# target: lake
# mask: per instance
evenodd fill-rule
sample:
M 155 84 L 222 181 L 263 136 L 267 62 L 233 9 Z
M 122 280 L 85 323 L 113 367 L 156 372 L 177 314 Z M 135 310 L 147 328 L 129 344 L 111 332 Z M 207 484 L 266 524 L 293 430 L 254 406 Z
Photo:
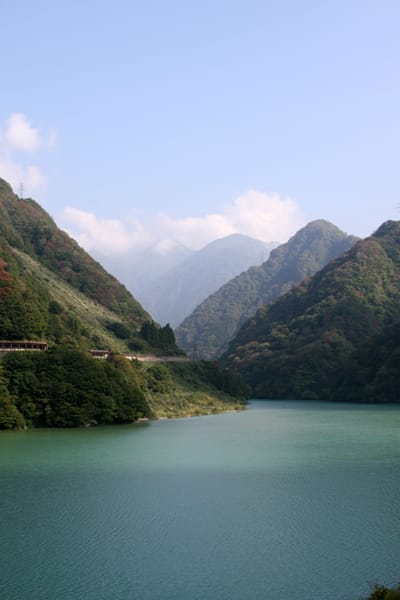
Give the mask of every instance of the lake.
M 400 406 L 361 406 L 311 402 L 257 402 L 252 402 L 246 412 L 146 423 L 141 425 L 72 430 L 43 430 L 0 433 L 0 599 L 5 600 L 142 600 L 151 599 L 180 600 L 210 599 L 225 600 L 359 600 L 375 581 L 390 584 L 400 581 Z

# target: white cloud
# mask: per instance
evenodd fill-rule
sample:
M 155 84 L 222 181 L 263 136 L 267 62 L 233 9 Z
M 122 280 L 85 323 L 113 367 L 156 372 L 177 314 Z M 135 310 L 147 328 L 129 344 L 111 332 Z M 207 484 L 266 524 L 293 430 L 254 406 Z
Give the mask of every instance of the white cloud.
M 227 219 L 236 230 L 256 238 L 268 241 L 285 241 L 301 227 L 305 222 L 305 218 L 295 200 L 290 198 L 282 198 L 277 194 L 267 194 L 259 192 L 255 190 L 251 190 L 244 194 L 238 197 L 231 206 L 226 207 L 225 214 Z
M 178 243 L 197 250 L 215 239 L 234 233 L 242 233 L 262 240 L 284 242 L 305 224 L 305 220 L 295 200 L 288 198 L 282 198 L 277 194 L 266 194 L 255 190 L 251 190 L 237 198 L 220 212 L 197 217 L 173 218 L 165 214 L 159 214 L 145 226 L 137 219 L 128 221 L 99 219 L 96 215 L 73 208 L 65 208 L 60 222 L 67 224 L 73 237 L 87 250 L 99 253 L 123 254 L 135 248 L 142 248 L 151 244 L 156 244 L 159 252 L 166 253 Z
M 18 113 L 12 113 L 7 122 L 7 127 L 5 133 L 5 138 L 11 148 L 16 148 L 14 149 L 30 152 L 36 152 L 42 145 L 43 141 L 37 129 L 33 128 L 24 114 Z
M 111 219 L 100 219 L 91 213 L 70 207 L 63 210 L 62 218 L 62 222 L 68 230 L 72 226 L 73 231 L 69 233 L 88 251 L 96 250 L 100 253 L 117 255 L 125 253 L 135 246 L 144 246 L 151 242 L 151 239 L 138 221 L 130 221 L 129 229 L 122 221 Z
M 209 214 L 202 217 L 190 217 L 174 219 L 166 215 L 159 215 L 156 230 L 162 231 L 163 236 L 178 240 L 181 243 L 194 249 L 198 249 L 213 240 L 234 233 L 241 233 L 266 241 L 285 241 L 303 225 L 305 220 L 296 202 L 289 198 L 282 198 L 277 194 L 268 194 L 253 190 L 251 190 L 235 199 L 233 203 L 224 207 L 220 213 Z
M 22 183 L 24 190 L 24 196 L 32 195 L 33 191 L 46 185 L 46 178 L 38 167 L 34 165 L 30 165 L 24 166 L 14 161 L 9 158 L 0 156 L 0 176 L 10 184 L 15 192 L 19 194 L 19 190 Z
M 56 132 L 52 130 L 48 134 L 44 135 L 31 125 L 26 115 L 19 113 L 12 113 L 7 120 L 3 132 L 0 129 L 0 176 L 10 183 L 16 193 L 19 193 L 20 186 L 23 184 L 25 197 L 31 195 L 39 189 L 44 187 L 46 183 L 46 178 L 39 167 L 24 160 L 21 154 L 26 153 L 31 154 L 43 149 L 51 149 L 55 146 L 56 140 Z
M 154 225 L 155 234 L 166 238 L 178 240 L 182 244 L 190 248 L 195 249 L 201 248 L 209 242 L 218 238 L 234 233 L 235 231 L 231 224 L 225 219 L 224 214 L 208 214 L 203 217 L 187 217 L 174 219 L 164 214 L 159 214 L 156 218 Z

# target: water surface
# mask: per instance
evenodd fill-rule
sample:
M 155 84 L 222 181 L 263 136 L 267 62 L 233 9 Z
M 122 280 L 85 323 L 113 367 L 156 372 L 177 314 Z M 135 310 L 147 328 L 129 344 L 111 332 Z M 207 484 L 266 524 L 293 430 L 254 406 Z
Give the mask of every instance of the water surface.
M 126 426 L 76 430 L 41 430 L 0 434 L 0 596 L 2 600 L 60 600 L 235 599 L 358 600 L 375 580 L 389 584 L 400 580 L 400 406 L 355 406 L 299 402 L 254 402 L 244 413 L 155 422 L 138 426 Z

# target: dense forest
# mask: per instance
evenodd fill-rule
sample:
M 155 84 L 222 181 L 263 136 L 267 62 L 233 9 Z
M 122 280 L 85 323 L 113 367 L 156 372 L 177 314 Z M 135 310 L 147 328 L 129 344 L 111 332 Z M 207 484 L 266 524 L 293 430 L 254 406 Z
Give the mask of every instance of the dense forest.
M 260 398 L 316 399 L 377 402 L 400 402 L 400 222 L 389 221 L 382 225 L 374 235 L 359 242 L 350 250 L 330 263 L 323 269 L 272 304 L 258 311 L 254 317 L 246 322 L 230 346 L 224 358 L 225 363 L 238 370 L 252 388 L 253 395 Z
M 177 343 L 193 358 L 213 359 L 218 358 L 227 348 L 228 344 L 245 321 L 254 315 L 259 308 L 272 302 L 307 277 L 314 274 L 331 260 L 349 249 L 358 240 L 353 236 L 349 236 L 327 221 L 319 220 L 310 223 L 299 231 L 286 243 L 271 251 L 269 258 L 262 265 L 248 269 L 224 285 L 200 304 L 183 322 L 176 330 Z
M 128 361 L 119 355 L 110 360 L 96 360 L 80 351 L 57 348 L 46 352 L 10 352 L 2 359 L 3 381 L 3 407 L 0 413 L 0 428 L 29 427 L 71 427 L 103 423 L 125 423 L 152 416 L 151 411 L 135 372 Z
M 0 429 L 12 429 L 30 427 L 75 427 L 117 423 L 130 423 L 139 419 L 163 416 L 170 417 L 242 409 L 247 390 L 238 376 L 214 363 L 141 363 L 127 360 L 123 355 L 112 355 L 106 360 L 96 360 L 83 351 L 55 347 L 46 352 L 9 352 L 0 361 Z

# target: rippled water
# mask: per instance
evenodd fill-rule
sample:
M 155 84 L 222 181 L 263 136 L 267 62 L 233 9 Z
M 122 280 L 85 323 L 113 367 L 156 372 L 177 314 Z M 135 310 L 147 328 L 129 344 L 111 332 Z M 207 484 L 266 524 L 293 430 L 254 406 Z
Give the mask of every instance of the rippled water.
M 254 402 L 245 413 L 156 422 L 139 426 L 97 428 L 88 430 L 3 432 L 0 437 L 0 600 L 60 600 L 75 599 L 106 600 L 177 599 L 357 600 L 369 591 L 371 582 L 396 583 L 400 577 L 400 407 L 351 406 L 316 403 Z

